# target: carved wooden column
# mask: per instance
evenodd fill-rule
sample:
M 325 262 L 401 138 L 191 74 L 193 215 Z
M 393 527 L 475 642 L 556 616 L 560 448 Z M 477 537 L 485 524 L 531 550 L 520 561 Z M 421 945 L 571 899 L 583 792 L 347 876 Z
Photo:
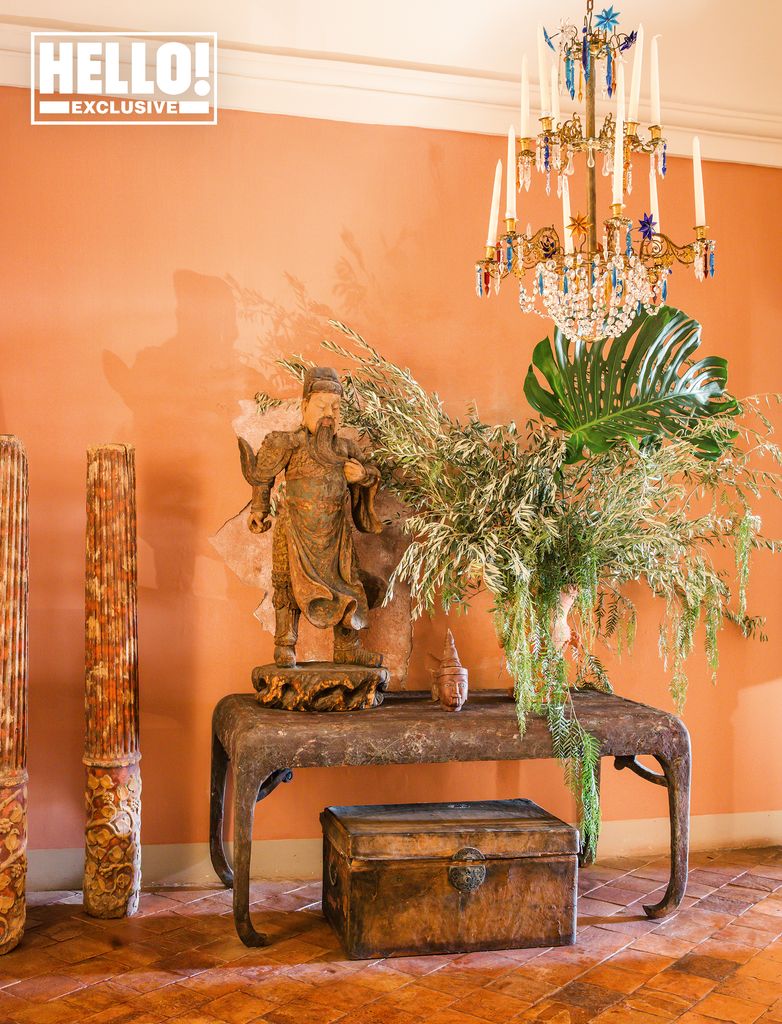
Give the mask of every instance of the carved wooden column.
M 23 936 L 26 912 L 25 902 L 27 827 L 27 772 L 26 768 L 28 659 L 28 484 L 27 458 L 22 443 L 11 435 L 0 435 L 0 954 L 15 948 Z
M 102 919 L 132 915 L 138 908 L 141 879 L 140 821 L 141 799 L 138 680 L 135 468 L 133 447 L 113 443 L 88 450 L 85 625 L 86 795 L 87 810 L 84 903 L 87 912 Z

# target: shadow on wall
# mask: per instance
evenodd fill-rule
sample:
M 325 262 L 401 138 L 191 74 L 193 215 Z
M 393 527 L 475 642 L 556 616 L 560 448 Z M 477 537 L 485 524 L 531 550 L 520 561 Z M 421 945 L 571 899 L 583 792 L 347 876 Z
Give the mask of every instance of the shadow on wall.
M 383 305 L 379 281 L 367 268 L 358 245 L 350 232 L 344 230 L 341 237 L 345 253 L 337 259 L 333 292 L 340 302 L 339 310 L 312 297 L 306 285 L 292 273 L 283 271 L 281 275 L 287 287 L 289 299 L 284 302 L 274 299 L 228 275 L 225 280 L 233 293 L 240 322 L 247 330 L 240 330 L 236 348 L 242 361 L 261 374 L 263 381 L 255 390 L 266 389 L 294 395 L 296 389 L 290 377 L 274 364 L 280 357 L 302 354 L 314 359 L 325 357 L 319 345 L 329 330 L 328 320 L 360 317 L 362 323 L 371 323 L 375 342 L 382 345 L 382 316 Z M 251 394 L 239 397 L 251 398 Z
M 141 350 L 132 366 L 126 365 L 116 354 L 104 350 L 103 363 L 107 380 L 133 413 L 129 434 L 137 448 L 139 566 L 139 618 L 142 698 L 141 746 L 144 759 L 145 808 L 162 815 L 172 798 L 165 785 L 173 766 L 189 766 L 198 706 L 203 699 L 198 693 L 208 675 L 205 664 L 203 598 L 211 605 L 222 598 L 209 573 L 208 519 L 226 462 L 233 453 L 230 423 L 232 398 L 246 393 L 251 384 L 233 349 L 237 336 L 236 314 L 232 292 L 224 280 L 180 269 L 173 274 L 176 309 L 176 333 L 161 344 Z M 168 811 L 170 838 L 193 833 L 193 818 L 202 814 L 183 800 Z
M 183 270 L 174 273 L 177 328 L 175 335 L 160 345 L 141 350 L 133 366 L 128 366 L 112 352 L 104 352 L 105 377 L 133 412 L 133 432 L 144 467 L 144 514 L 139 523 L 139 538 L 153 549 L 156 590 L 164 592 L 192 590 L 195 555 L 198 547 L 197 524 L 203 510 L 204 486 L 203 463 L 223 455 L 220 434 L 226 420 L 218 399 L 229 391 L 237 375 L 231 350 L 238 333 L 232 293 L 224 281 Z

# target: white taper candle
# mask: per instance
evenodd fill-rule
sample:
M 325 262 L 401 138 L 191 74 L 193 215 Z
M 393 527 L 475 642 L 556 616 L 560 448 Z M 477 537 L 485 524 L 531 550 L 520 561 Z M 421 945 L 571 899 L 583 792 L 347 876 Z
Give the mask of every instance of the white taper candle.
M 487 233 L 486 246 L 496 246 L 497 236 L 497 229 L 499 212 L 502 175 L 502 161 L 498 160 L 496 165 L 493 188 L 489 221 Z
M 516 150 L 516 140 L 514 127 L 512 124 L 508 130 L 506 181 L 506 206 L 505 217 L 516 219 L 516 167 L 517 163 Z
M 558 69 L 555 62 L 551 64 L 550 71 L 551 103 L 551 112 L 555 123 L 555 127 L 560 118 L 559 84 L 558 75 Z
M 544 36 L 543 26 L 539 22 L 537 35 L 538 53 L 538 62 L 541 116 L 548 116 L 551 111 L 549 91 L 549 80 L 547 46 Z
M 564 175 L 562 185 L 562 202 L 564 237 L 564 247 L 566 255 L 574 251 L 572 232 L 570 228 L 571 219 L 571 215 L 568 178 Z
M 625 106 L 624 83 L 624 68 L 620 60 L 617 69 L 617 86 L 616 93 L 617 99 L 614 150 L 613 180 L 612 201 L 614 205 L 623 203 L 624 151 L 624 118 Z
M 650 52 L 651 78 L 651 123 L 655 125 L 661 125 L 660 85 L 659 68 L 659 59 L 658 44 L 659 34 L 652 37 Z
M 628 120 L 632 122 L 638 122 L 639 105 L 643 57 L 644 35 L 643 25 L 639 23 L 636 40 L 634 44 L 634 58 L 632 74 L 628 116 Z
M 702 170 L 700 141 L 698 137 L 693 137 L 693 174 L 695 209 L 695 225 L 699 227 L 707 225 L 705 210 L 704 190 Z
M 526 53 L 522 56 L 521 87 L 520 131 L 520 138 L 526 138 L 530 137 L 529 125 L 530 111 L 529 87 L 528 59 Z
M 654 154 L 650 154 L 649 182 L 650 202 L 650 212 L 655 223 L 654 230 L 657 233 L 661 233 L 657 185 Z

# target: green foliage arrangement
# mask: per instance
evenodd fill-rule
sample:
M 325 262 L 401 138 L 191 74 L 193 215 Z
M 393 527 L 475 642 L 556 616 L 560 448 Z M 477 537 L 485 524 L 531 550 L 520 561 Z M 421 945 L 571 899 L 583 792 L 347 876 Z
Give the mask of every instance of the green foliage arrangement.
M 524 392 L 541 417 L 519 430 L 515 423 L 486 425 L 472 409 L 462 420 L 450 417 L 437 395 L 427 392 L 408 371 L 388 361 L 347 325 L 331 322 L 348 342 L 323 341 L 325 349 L 346 361 L 344 416 L 362 434 L 385 482 L 409 512 L 404 524 L 411 541 L 392 578 L 410 584 L 414 614 L 464 605 L 481 588 L 492 592 L 497 631 L 513 681 L 520 730 L 529 713 L 545 715 L 568 783 L 579 802 L 582 830 L 593 852 L 599 832 L 598 749 L 596 741 L 579 723 L 572 698 L 573 689 L 611 687 L 597 653 L 602 645 L 623 650 L 632 647 L 637 611 L 621 587 L 638 580 L 665 604 L 658 644 L 677 707 L 683 708 L 687 684 L 685 665 L 702 624 L 708 664 L 717 673 L 719 632 L 726 620 L 737 624 L 746 635 L 762 635 L 762 620 L 747 615 L 746 592 L 752 550 L 777 546 L 763 537 L 753 505 L 765 492 L 780 497 L 782 453 L 772 441 L 764 398 L 737 401 L 726 393 L 727 368 L 724 359 L 690 360 L 700 341 L 700 326 L 677 310 L 665 308 L 653 319 L 643 314 L 625 335 L 604 345 L 546 339 L 535 348 L 534 365 L 550 386 L 547 392 L 530 366 Z M 575 592 L 574 619 L 576 641 L 563 647 L 552 634 L 563 591 Z M 736 571 L 728 574 L 714 559 L 719 548 L 732 551 Z M 281 364 L 298 380 L 309 363 L 293 358 Z M 258 395 L 261 409 L 275 403 L 266 395 Z
M 689 432 L 696 420 L 736 415 L 739 406 L 725 391 L 727 383 L 727 360 L 719 357 L 705 357 L 693 363 L 689 360 L 700 344 L 701 325 L 676 309 L 664 306 L 655 316 L 641 315 L 624 334 L 607 344 L 587 343 L 580 339 L 568 340 L 557 328 L 553 347 L 547 338 L 536 346 L 523 390 L 531 406 L 567 434 L 568 462 L 581 459 L 585 445 L 593 453 L 604 452 L 619 440 L 641 440 L 652 435 L 681 436 L 697 446 L 702 457 L 717 458 L 724 448 L 724 437 L 711 437 L 707 432 Z M 546 392 L 537 379 L 536 368 L 552 389 Z

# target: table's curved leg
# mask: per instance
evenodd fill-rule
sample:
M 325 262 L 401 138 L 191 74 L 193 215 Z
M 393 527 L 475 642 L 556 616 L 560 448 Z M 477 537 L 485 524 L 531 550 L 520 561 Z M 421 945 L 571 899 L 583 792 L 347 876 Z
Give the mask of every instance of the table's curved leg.
M 260 786 L 256 773 L 237 772 L 234 778 L 234 862 L 233 913 L 235 926 L 239 937 L 245 945 L 254 947 L 269 945 L 268 936 L 255 930 L 252 924 L 249 907 L 250 871 L 254 810 L 258 797 Z
M 212 747 L 210 804 L 210 854 L 213 867 L 216 873 L 225 886 L 230 888 L 233 884 L 233 873 L 226 859 L 223 836 L 225 791 L 228 765 L 228 756 L 216 734 L 213 734 Z
M 225 795 L 229 758 L 217 735 L 213 733 L 211 770 L 210 813 L 210 827 L 209 840 L 211 861 L 216 874 L 227 888 L 232 888 L 234 876 L 226 856 L 224 841 L 224 815 Z M 272 771 L 260 785 L 256 794 L 256 803 L 268 796 L 280 783 L 292 781 L 293 773 L 291 769 L 285 768 Z
M 656 756 L 663 771 L 668 790 L 670 824 L 671 876 L 663 898 L 656 904 L 643 906 L 648 918 L 659 918 L 665 916 L 680 905 L 686 891 L 688 872 L 689 827 L 691 761 L 688 747 L 686 753 L 670 757 Z
M 586 867 L 591 865 L 595 862 L 597 842 L 595 842 L 592 850 L 590 852 L 590 847 L 589 836 L 585 833 L 581 838 L 580 850 L 578 856 L 579 867 Z M 595 772 L 597 789 L 599 799 L 601 784 L 601 760 L 598 759 Z
M 628 768 L 646 780 L 666 787 L 668 791 L 670 826 L 671 873 L 668 885 L 662 899 L 656 904 L 643 906 L 646 915 L 651 918 L 662 918 L 680 905 L 686 891 L 688 872 L 689 823 L 691 761 L 688 741 L 683 751 L 675 755 L 659 754 L 654 755 L 662 770 L 662 774 L 655 773 L 638 763 L 635 757 L 617 757 L 614 764 L 617 769 Z

